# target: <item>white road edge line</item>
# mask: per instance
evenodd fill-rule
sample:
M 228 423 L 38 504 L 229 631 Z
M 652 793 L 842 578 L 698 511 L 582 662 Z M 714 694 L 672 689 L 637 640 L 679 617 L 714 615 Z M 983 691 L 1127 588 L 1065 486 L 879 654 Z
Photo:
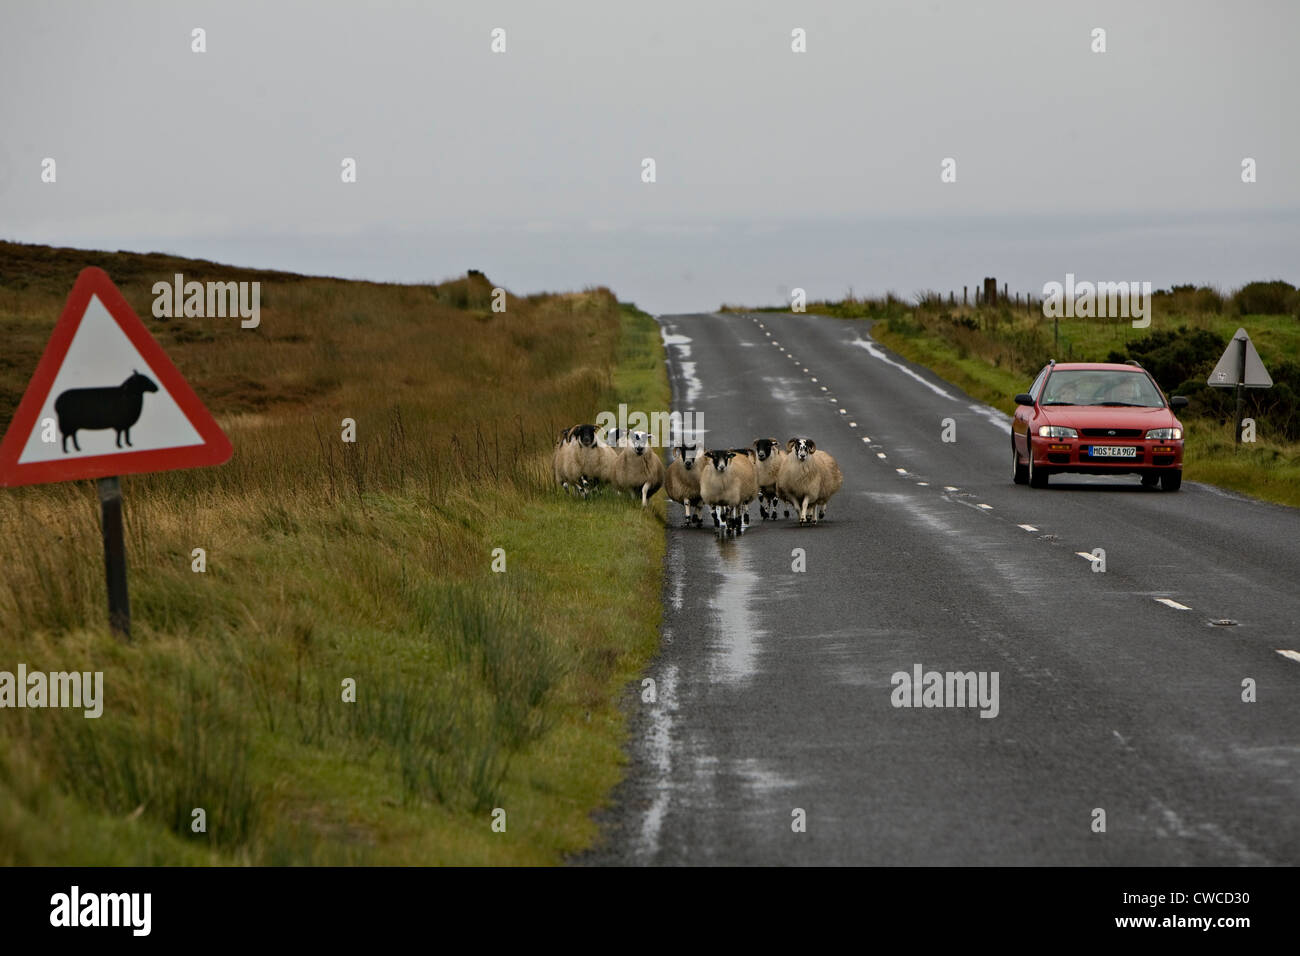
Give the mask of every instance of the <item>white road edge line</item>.
M 1169 598 L 1157 598 L 1156 601 L 1169 607 L 1180 610 L 1191 610 L 1191 608 Z
M 992 506 L 987 504 L 977 504 L 976 507 L 986 510 L 994 510 Z
M 1300 662 L 1300 652 L 1289 649 L 1277 649 L 1276 652 L 1280 655 L 1293 661 Z

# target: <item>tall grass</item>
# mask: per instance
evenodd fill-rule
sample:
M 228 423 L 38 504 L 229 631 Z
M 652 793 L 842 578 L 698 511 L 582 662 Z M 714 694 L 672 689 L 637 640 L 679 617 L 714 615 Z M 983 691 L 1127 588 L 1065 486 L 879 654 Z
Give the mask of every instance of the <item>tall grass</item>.
M 0 403 L 21 394 L 66 291 L 82 265 L 103 264 L 231 437 L 236 453 L 224 467 L 123 478 L 134 640 L 120 643 L 107 632 L 97 504 L 89 482 L 0 491 L 0 668 L 103 670 L 106 700 L 103 718 L 30 710 L 0 725 L 0 862 L 549 862 L 581 846 L 593 833 L 588 814 L 618 777 L 617 691 L 653 650 L 658 618 L 639 609 L 658 598 L 662 524 L 623 503 L 566 501 L 549 486 L 549 457 L 557 430 L 623 400 L 665 407 L 666 385 L 653 320 L 621 306 L 607 289 L 507 298 L 506 313 L 491 312 L 491 283 L 477 274 L 435 286 L 396 286 L 256 273 L 160 257 L 51 251 L 0 244 L 0 333 L 18 344 L 11 363 L 0 368 Z M 236 320 L 150 320 L 150 285 L 173 270 L 195 279 L 263 280 L 262 325 L 243 331 Z M 484 815 L 497 806 L 512 810 L 511 840 L 494 839 Z M 491 572 L 492 548 L 506 549 L 508 573 Z M 207 811 L 207 832 L 190 829 L 195 807 Z M 356 443 L 340 440 L 345 417 L 356 420 Z M 605 533 L 615 513 L 628 523 L 618 539 Z M 194 548 L 206 550 L 206 572 L 191 570 Z M 355 704 L 343 700 L 344 681 L 355 681 Z M 71 844 L 63 833 L 102 834 Z

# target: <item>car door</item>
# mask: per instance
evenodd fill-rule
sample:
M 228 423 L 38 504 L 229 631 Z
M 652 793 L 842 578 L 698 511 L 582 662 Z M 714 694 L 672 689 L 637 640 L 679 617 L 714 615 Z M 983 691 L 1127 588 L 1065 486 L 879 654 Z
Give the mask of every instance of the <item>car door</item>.
M 1018 453 L 1028 456 L 1028 435 L 1036 409 L 1031 407 L 1017 405 L 1012 425 L 1013 442 Z M 1028 390 L 1028 393 L 1038 400 L 1048 369 L 1044 367 Z

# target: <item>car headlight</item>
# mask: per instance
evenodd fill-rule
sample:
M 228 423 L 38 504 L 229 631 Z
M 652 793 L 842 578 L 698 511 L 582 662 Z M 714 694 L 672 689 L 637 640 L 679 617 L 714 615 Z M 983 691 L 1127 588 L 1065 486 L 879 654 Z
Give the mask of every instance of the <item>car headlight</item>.
M 1155 440 L 1179 440 L 1183 437 L 1181 428 L 1160 428 L 1147 431 L 1145 438 Z
M 1077 431 L 1072 427 L 1044 425 L 1039 427 L 1038 434 L 1041 437 L 1056 438 L 1078 438 Z

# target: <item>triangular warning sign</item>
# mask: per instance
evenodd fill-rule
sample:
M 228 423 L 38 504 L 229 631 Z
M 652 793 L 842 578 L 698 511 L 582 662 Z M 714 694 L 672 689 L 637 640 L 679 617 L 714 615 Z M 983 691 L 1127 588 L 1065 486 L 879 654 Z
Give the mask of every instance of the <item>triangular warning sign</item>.
M 33 376 L 0 445 L 0 487 L 52 482 L 222 464 L 233 453 L 229 440 L 104 271 L 88 267 L 80 273 Z
M 1245 329 L 1239 328 L 1207 380 L 1207 384 L 1216 387 L 1235 387 L 1239 384 L 1252 388 L 1272 388 L 1273 382 Z M 1242 361 L 1242 351 L 1244 343 L 1244 367 Z

